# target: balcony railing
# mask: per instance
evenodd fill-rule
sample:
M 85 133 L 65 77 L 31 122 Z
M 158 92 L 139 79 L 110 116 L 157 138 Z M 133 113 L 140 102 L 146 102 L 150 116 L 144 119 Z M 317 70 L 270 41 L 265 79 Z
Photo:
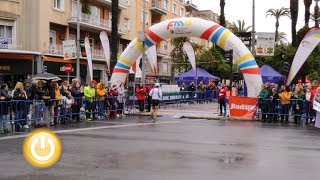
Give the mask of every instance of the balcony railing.
M 98 18 L 94 16 L 82 13 L 81 12 L 80 23 L 82 26 L 86 26 L 91 28 L 101 30 L 105 30 L 109 32 L 111 32 L 111 22 L 108 20 L 100 18 Z M 126 29 L 123 27 L 118 25 L 118 30 L 120 35 L 123 35 L 128 33 L 128 29 Z M 70 17 L 69 19 L 69 23 L 77 24 L 77 17 Z M 73 13 L 71 14 L 75 14 L 77 13 Z
M 151 6 L 151 10 L 152 10 L 163 15 L 166 15 L 168 11 L 164 6 L 161 1 L 156 0 L 152 0 Z
M 104 29 L 111 30 L 111 27 L 109 21 L 105 19 L 95 17 L 95 16 L 90 15 L 82 13 L 81 12 L 80 23 L 93 27 L 100 29 Z M 77 17 L 70 17 L 69 20 L 70 23 L 76 23 L 77 21 Z
M 187 9 L 188 7 L 191 8 L 193 10 L 198 10 L 198 9 L 197 5 L 192 2 L 192 0 L 187 0 L 185 6 L 186 4 Z

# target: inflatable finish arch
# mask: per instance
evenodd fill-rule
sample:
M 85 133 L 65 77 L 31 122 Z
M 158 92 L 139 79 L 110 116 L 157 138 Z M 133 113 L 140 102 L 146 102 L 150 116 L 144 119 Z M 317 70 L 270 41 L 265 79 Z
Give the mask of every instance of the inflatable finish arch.
M 173 19 L 167 20 L 152 26 L 146 31 L 147 38 L 145 42 L 146 49 L 166 39 L 181 37 L 198 37 L 213 42 L 226 51 L 232 49 L 233 51 L 234 62 L 238 65 L 241 72 L 244 76 L 248 90 L 248 97 L 257 97 L 261 89 L 262 81 L 260 70 L 252 54 L 238 37 L 235 36 L 231 31 L 214 22 L 198 18 L 177 18 Z M 142 43 L 135 38 L 128 46 L 121 55 L 113 71 L 111 82 L 114 84 L 119 84 L 125 81 L 127 75 L 132 65 L 140 56 L 142 52 Z

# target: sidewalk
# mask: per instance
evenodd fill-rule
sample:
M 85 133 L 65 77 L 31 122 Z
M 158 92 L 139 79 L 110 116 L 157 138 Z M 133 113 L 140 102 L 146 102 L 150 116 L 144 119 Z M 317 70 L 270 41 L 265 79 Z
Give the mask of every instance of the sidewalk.
M 219 120 L 228 120 L 231 118 L 221 116 L 217 116 L 219 115 L 219 104 L 216 102 L 211 102 L 213 103 L 197 104 L 198 103 L 192 104 L 187 104 L 189 103 L 182 104 L 176 105 L 178 104 L 168 104 L 164 106 L 160 107 L 158 115 L 161 116 L 170 116 L 183 118 L 198 119 Z M 150 115 L 151 114 L 147 112 L 140 114 L 146 116 Z

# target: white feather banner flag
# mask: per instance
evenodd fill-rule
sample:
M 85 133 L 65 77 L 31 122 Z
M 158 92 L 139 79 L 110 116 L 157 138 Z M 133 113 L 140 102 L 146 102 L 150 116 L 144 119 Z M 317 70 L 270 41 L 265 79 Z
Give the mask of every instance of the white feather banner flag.
M 195 53 L 191 43 L 190 42 L 186 42 L 183 44 L 183 48 L 188 57 L 190 64 L 191 62 L 192 67 L 196 73 L 196 68 Z
M 88 65 L 88 67 L 90 79 L 91 82 L 93 79 L 93 69 L 92 60 L 92 56 L 90 42 L 88 37 L 85 37 L 85 48 L 87 59 Z
M 146 54 L 148 58 L 150 64 L 153 71 L 154 72 L 157 74 L 158 73 L 157 70 L 158 72 L 157 68 L 158 70 L 157 65 L 157 53 L 156 46 L 154 45 L 152 46 L 147 50 L 146 49 Z
M 103 47 L 104 53 L 108 68 L 108 72 L 111 73 L 110 70 L 110 43 L 108 37 L 107 32 L 103 31 L 100 34 L 100 39 Z

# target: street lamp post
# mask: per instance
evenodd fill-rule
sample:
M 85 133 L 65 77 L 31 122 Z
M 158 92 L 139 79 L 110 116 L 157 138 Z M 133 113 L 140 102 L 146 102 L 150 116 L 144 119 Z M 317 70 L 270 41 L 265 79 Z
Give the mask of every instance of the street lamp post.
M 77 0 L 77 48 L 76 55 L 77 53 L 76 66 L 76 77 L 81 83 L 80 72 L 80 0 Z
M 145 58 L 145 41 L 143 41 L 142 54 L 142 84 L 145 85 L 145 80 L 146 76 L 145 71 L 146 67 Z M 145 1 L 147 0 L 143 0 L 143 33 L 145 37 L 146 27 L 146 3 Z
M 252 32 L 251 36 L 252 34 L 252 40 L 251 38 L 252 42 L 251 44 L 252 52 L 253 56 L 255 56 L 256 52 L 255 51 L 255 0 L 253 0 L 252 11 Z

